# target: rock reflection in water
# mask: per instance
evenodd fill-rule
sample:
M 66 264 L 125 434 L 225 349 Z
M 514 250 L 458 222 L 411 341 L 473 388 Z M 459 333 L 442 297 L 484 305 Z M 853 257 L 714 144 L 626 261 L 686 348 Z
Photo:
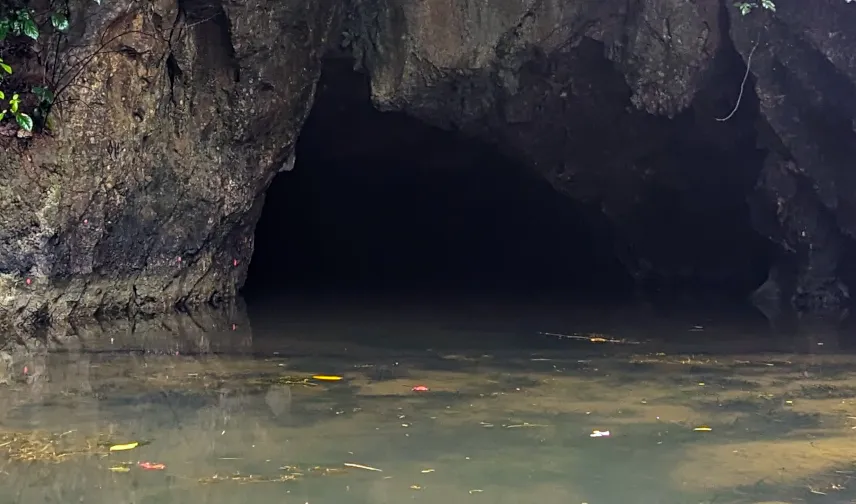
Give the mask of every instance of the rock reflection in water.
M 25 380 L 31 383 L 40 382 L 47 365 L 45 359 L 48 353 L 79 353 L 83 354 L 121 352 L 153 354 L 197 354 L 216 353 L 241 354 L 252 350 L 252 336 L 248 317 L 243 302 L 238 302 L 216 308 L 211 308 L 131 319 L 116 318 L 64 324 L 56 323 L 35 333 L 25 332 L 6 334 L 4 339 L 0 340 L 0 383 Z M 77 373 L 88 373 L 88 365 L 82 363 Z M 69 369 L 61 372 L 75 373 Z
M 265 396 L 265 401 L 271 410 L 275 417 L 279 417 L 285 414 L 290 413 L 291 409 L 292 397 L 291 387 L 286 385 L 275 385 L 268 390 Z

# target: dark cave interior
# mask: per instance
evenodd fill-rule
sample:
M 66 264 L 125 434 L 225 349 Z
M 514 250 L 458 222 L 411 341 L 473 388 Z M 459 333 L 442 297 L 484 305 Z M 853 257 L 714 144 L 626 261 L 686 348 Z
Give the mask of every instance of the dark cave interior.
M 497 153 L 498 149 L 456 133 L 437 129 L 399 112 L 380 112 L 371 105 L 368 77 L 352 70 L 351 61 L 332 58 L 326 62 L 312 110 L 297 143 L 295 169 L 277 175 L 269 188 L 255 236 L 255 249 L 243 295 L 249 300 L 284 295 L 332 292 L 442 296 L 446 293 L 529 297 L 552 293 L 590 298 L 627 299 L 639 290 L 616 252 L 616 231 L 599 207 L 582 205 L 561 193 L 521 163 Z M 714 267 L 728 269 L 731 255 L 719 252 L 746 246 L 747 252 L 737 254 L 741 272 L 726 274 L 728 285 L 715 287 L 741 299 L 764 280 L 769 262 L 766 241 L 754 234 L 751 243 L 724 243 L 750 230 L 748 208 L 742 200 L 722 205 L 722 217 L 706 214 L 689 250 L 701 250 L 711 257 L 730 257 Z M 712 187 L 724 185 L 715 178 L 702 179 L 709 192 L 700 205 L 706 189 L 699 186 L 679 195 L 673 189 L 653 198 L 670 220 L 688 220 L 716 205 Z M 698 156 L 691 146 L 678 146 L 669 158 Z M 651 237 L 674 232 L 666 220 L 661 228 L 640 230 Z M 690 278 L 681 289 L 704 290 L 710 286 Z M 712 221 L 729 232 L 706 233 Z M 641 214 L 642 223 L 658 220 Z

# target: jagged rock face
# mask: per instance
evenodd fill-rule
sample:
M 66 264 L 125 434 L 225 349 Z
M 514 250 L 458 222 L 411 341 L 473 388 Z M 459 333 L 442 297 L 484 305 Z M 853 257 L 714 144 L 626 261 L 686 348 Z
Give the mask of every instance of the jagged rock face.
M 18 320 L 61 320 L 103 311 L 152 312 L 234 296 L 252 253 L 252 230 L 262 205 L 260 195 L 274 174 L 288 162 L 301 124 L 307 114 L 328 35 L 337 18 L 337 3 L 327 0 L 178 2 L 161 1 L 141 3 L 111 0 L 100 7 L 91 2 L 72 5 L 72 35 L 60 58 L 77 75 L 60 98 L 54 135 L 38 136 L 27 142 L 6 138 L 0 156 L 0 309 Z M 22 70 L 37 71 L 34 60 L 8 61 Z
M 788 260 L 797 263 L 786 282 L 795 284 L 794 303 L 799 308 L 815 311 L 838 309 L 850 296 L 841 279 L 853 276 L 853 269 L 841 260 L 856 234 L 856 131 L 856 35 L 852 28 L 856 22 L 856 5 L 846 1 L 826 0 L 810 3 L 784 0 L 777 2 L 777 14 L 762 12 L 732 20 L 731 32 L 735 45 L 750 65 L 760 103 L 760 112 L 765 122 L 762 140 L 769 151 L 753 202 L 761 222 L 757 228 L 787 251 Z M 762 294 L 776 287 L 768 283 L 762 290 Z
M 714 119 L 727 114 L 737 97 L 739 81 L 717 80 L 743 71 L 737 55 L 723 40 L 722 9 L 720 2 L 656 0 L 633 2 L 526 2 L 515 0 L 472 2 L 359 1 L 344 37 L 371 75 L 373 98 L 379 108 L 403 110 L 434 124 L 486 138 L 529 163 L 560 190 L 581 201 L 598 204 L 615 224 L 620 240 L 615 252 L 639 281 L 658 280 L 674 283 L 716 283 L 751 277 L 752 256 L 729 244 L 754 240 L 752 229 L 731 223 L 745 221 L 745 195 L 754 183 L 762 153 L 756 152 L 752 105 L 727 124 Z M 437 30 L 440 19 L 450 22 Z
M 847 298 L 847 288 L 840 282 L 843 235 L 854 236 L 856 142 L 853 137 L 856 106 L 855 7 L 842 0 L 823 0 L 808 7 L 797 0 L 780 0 L 776 14 L 759 8 L 745 16 L 727 2 L 653 0 L 630 2 L 555 3 L 508 0 L 473 2 L 366 0 L 359 2 L 347 38 L 372 76 L 374 99 L 380 108 L 404 110 L 433 123 L 489 138 L 527 160 L 559 188 L 578 199 L 599 201 L 627 243 L 617 252 L 637 278 L 727 276 L 735 260 L 716 261 L 729 254 L 728 247 L 710 246 L 697 230 L 716 235 L 703 216 L 723 212 L 721 201 L 732 190 L 745 195 L 756 184 L 751 200 L 756 230 L 782 248 L 782 261 L 762 291 L 777 303 L 783 298 L 808 311 L 837 310 Z M 699 162 L 694 166 L 679 166 L 659 154 L 678 141 L 697 151 Z M 753 55 L 745 88 L 729 54 L 736 48 L 744 67 Z M 662 207 L 663 184 L 681 195 L 682 206 Z M 689 208 L 691 217 L 683 221 L 672 219 Z M 439 19 L 448 20 L 448 29 L 435 29 Z M 665 223 L 670 233 L 652 236 Z M 731 206 L 735 220 L 745 215 Z M 730 241 L 727 234 L 718 234 L 720 242 Z
M 585 38 L 603 42 L 606 57 L 626 74 L 635 106 L 652 113 L 671 115 L 688 106 L 719 43 L 718 21 L 719 3 L 715 1 L 682 2 L 673 0 L 582 2 L 558 2 L 510 0 L 409 2 L 402 0 L 357 0 L 346 41 L 355 44 L 372 73 L 374 97 L 381 107 L 405 107 L 426 117 L 433 111 L 436 121 L 467 122 L 496 108 L 513 122 L 515 113 L 514 98 L 528 93 L 521 78 L 536 58 L 543 59 L 569 53 Z M 437 106 L 436 94 L 449 94 L 450 80 L 468 83 L 468 88 L 456 92 L 467 102 L 457 106 Z M 529 103 L 518 113 L 535 115 L 537 103 Z M 575 84 L 556 77 L 555 82 L 560 89 Z M 557 89 L 540 89 L 542 99 Z
M 500 0 L 355 0 L 348 5 L 328 0 L 239 0 L 136 3 L 113 0 L 100 7 L 73 3 L 72 35 L 60 58 L 77 70 L 60 100 L 54 134 L 21 141 L 4 137 L 0 163 L 0 311 L 21 320 L 57 320 L 104 311 L 152 312 L 234 296 L 252 252 L 252 230 L 261 210 L 263 192 L 277 171 L 289 167 L 296 137 L 310 107 L 322 56 L 331 49 L 354 56 L 370 75 L 374 102 L 380 108 L 402 110 L 433 124 L 486 139 L 529 164 L 568 196 L 600 206 L 622 238 L 615 253 L 641 281 L 651 277 L 713 281 L 746 274 L 749 259 L 731 244 L 751 239 L 744 229 L 719 229 L 724 221 L 745 218 L 745 198 L 751 189 L 755 229 L 792 254 L 783 256 L 796 266 L 795 293 L 811 309 L 834 305 L 847 294 L 839 283 L 842 251 L 856 231 L 856 179 L 847 169 L 856 159 L 853 122 L 856 117 L 856 43 L 853 38 L 856 7 L 841 0 L 819 0 L 808 7 L 800 0 L 777 0 L 777 14 L 758 10 L 743 18 L 733 6 L 712 0 L 654 0 L 583 2 Z M 670 147 L 678 144 L 699 160 L 691 166 Z M 8 60 L 29 72 L 39 73 L 35 60 Z M 742 93 L 739 79 L 751 54 L 750 79 Z

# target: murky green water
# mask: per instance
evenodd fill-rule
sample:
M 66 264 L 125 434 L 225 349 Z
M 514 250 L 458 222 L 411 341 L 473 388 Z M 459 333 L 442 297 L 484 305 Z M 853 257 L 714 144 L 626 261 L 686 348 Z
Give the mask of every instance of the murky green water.
M 470 308 L 445 317 L 435 310 L 395 311 L 394 318 L 364 307 L 336 313 L 285 309 L 250 330 L 246 321 L 149 324 L 124 333 L 115 326 L 9 352 L 7 383 L 0 386 L 0 503 L 232 503 L 236 502 L 339 503 L 660 503 L 847 502 L 856 497 L 848 485 L 856 466 L 856 359 L 842 352 L 816 352 L 834 346 L 827 338 L 775 336 L 759 324 L 692 314 L 659 316 L 625 312 L 524 316 L 509 309 Z M 313 374 L 341 376 L 340 382 L 312 379 Z M 142 443 L 130 450 L 110 451 L 111 445 Z M 537 335 L 538 330 L 565 336 Z

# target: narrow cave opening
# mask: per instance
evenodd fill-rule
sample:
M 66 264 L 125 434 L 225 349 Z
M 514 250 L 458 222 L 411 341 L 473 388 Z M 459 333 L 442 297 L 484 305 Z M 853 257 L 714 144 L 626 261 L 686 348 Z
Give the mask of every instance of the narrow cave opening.
M 313 107 L 297 142 L 295 168 L 278 174 L 270 185 L 255 236 L 255 250 L 243 294 L 251 301 L 281 296 L 322 294 L 435 297 L 470 295 L 531 298 L 543 295 L 625 296 L 632 291 L 632 280 L 614 254 L 611 229 L 600 210 L 576 204 L 523 165 L 498 153 L 497 149 L 461 135 L 431 127 L 400 112 L 379 112 L 371 105 L 368 77 L 353 71 L 351 61 L 334 59 L 326 61 Z

